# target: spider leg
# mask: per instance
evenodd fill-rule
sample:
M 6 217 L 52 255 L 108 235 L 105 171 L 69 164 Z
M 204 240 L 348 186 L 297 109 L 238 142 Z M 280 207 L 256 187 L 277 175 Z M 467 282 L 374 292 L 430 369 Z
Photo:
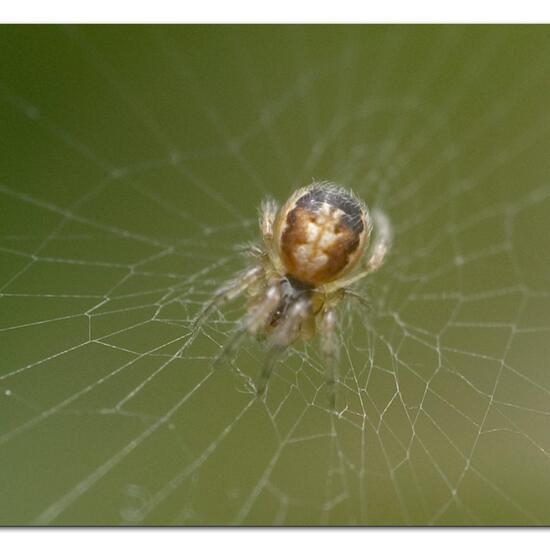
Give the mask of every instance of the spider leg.
M 263 267 L 259 265 L 248 269 L 233 279 L 229 281 L 217 290 L 211 299 L 206 303 L 193 322 L 192 330 L 195 334 L 213 311 L 224 304 L 235 299 L 245 291 L 254 283 L 260 279 L 264 272 Z
M 372 305 L 370 301 L 364 295 L 360 294 L 349 288 L 345 288 L 343 291 L 343 295 L 344 297 L 348 296 L 354 300 L 367 310 L 367 312 L 372 311 Z
M 238 347 L 247 334 L 257 334 L 267 323 L 272 313 L 279 303 L 281 296 L 281 291 L 278 283 L 273 283 L 267 290 L 262 300 L 243 318 L 235 332 L 214 361 L 214 368 L 218 367 L 226 358 L 231 356 Z
M 266 199 L 261 204 L 259 221 L 260 229 L 262 236 L 265 249 L 265 253 L 278 273 L 283 271 L 283 267 L 276 251 L 276 247 L 274 245 L 274 236 L 278 207 L 277 202 L 272 199 Z
M 259 220 L 261 232 L 266 245 L 270 246 L 273 238 L 274 225 L 277 211 L 278 209 L 278 204 L 272 199 L 267 199 L 262 202 L 260 209 L 260 218 Z
M 344 288 L 358 281 L 373 272 L 379 269 L 383 264 L 391 246 L 392 240 L 392 227 L 389 219 L 381 210 L 375 210 L 372 214 L 376 235 L 373 243 L 371 247 L 371 252 L 368 259 L 359 272 L 326 285 L 326 292 L 333 292 L 339 289 Z
M 337 335 L 337 318 L 335 309 L 329 308 L 322 313 L 320 325 L 320 345 L 321 351 L 324 361 L 324 372 L 330 406 L 334 411 L 336 404 L 336 389 L 335 385 L 337 380 L 337 367 L 339 356 L 339 345 Z
M 308 299 L 302 298 L 293 303 L 289 308 L 285 317 L 280 323 L 270 337 L 268 344 L 269 351 L 257 385 L 257 392 L 259 396 L 263 394 L 277 360 L 286 348 L 299 337 L 301 324 L 310 315 L 311 307 Z
M 302 323 L 311 314 L 311 306 L 309 298 L 300 298 L 290 305 L 284 318 L 277 327 L 270 338 L 269 347 L 277 349 L 285 349 L 296 340 L 300 333 L 300 327 Z
M 260 374 L 260 377 L 257 383 L 257 387 L 256 389 L 258 397 L 262 396 L 266 388 L 274 368 L 279 358 L 282 354 L 284 350 L 283 348 L 279 348 L 273 347 L 268 350 L 267 356 Z
M 391 246 L 393 235 L 391 223 L 386 214 L 379 210 L 373 210 L 373 219 L 376 232 L 376 236 L 372 248 L 371 254 L 365 268 L 366 273 L 370 273 L 379 269 L 383 264 Z

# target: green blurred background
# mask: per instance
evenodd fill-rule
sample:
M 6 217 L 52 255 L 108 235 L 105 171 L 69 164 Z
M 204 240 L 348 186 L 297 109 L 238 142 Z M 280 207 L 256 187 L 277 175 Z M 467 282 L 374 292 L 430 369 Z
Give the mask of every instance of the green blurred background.
M 550 246 L 550 72 L 550 30 L 543 26 L 2 26 L 0 38 L 0 524 L 392 524 L 550 524 Z M 266 194 L 281 200 L 311 179 L 332 180 L 354 189 L 370 205 L 384 209 L 392 219 L 396 241 L 386 266 L 360 286 L 369 306 L 341 308 L 342 349 L 336 414 L 327 408 L 320 358 L 314 344 L 291 349 L 275 370 L 265 401 L 255 399 L 253 387 L 264 357 L 260 344 L 245 342 L 232 364 L 212 372 L 212 360 L 229 337 L 244 306 L 238 301 L 215 314 L 197 339 L 190 338 L 190 320 L 217 286 L 245 264 L 237 246 L 257 237 L 257 206 Z

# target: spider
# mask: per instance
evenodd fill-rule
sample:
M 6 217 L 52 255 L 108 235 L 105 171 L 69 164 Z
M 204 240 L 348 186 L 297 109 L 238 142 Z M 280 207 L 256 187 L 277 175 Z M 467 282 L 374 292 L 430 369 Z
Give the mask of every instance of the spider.
M 321 182 L 297 189 L 280 209 L 274 200 L 268 199 L 262 202 L 259 221 L 263 244 L 251 246 L 248 250 L 254 261 L 250 267 L 219 288 L 202 309 L 195 321 L 195 327 L 200 326 L 212 311 L 244 293 L 248 295 L 247 310 L 234 334 L 216 360 L 216 364 L 234 350 L 246 334 L 252 334 L 266 341 L 269 353 L 256 388 L 258 396 L 264 392 L 278 354 L 296 342 L 320 335 L 320 348 L 325 364 L 325 376 L 330 404 L 335 407 L 335 366 L 339 353 L 336 310 L 339 303 L 348 296 L 363 299 L 350 288 L 360 280 L 381 267 L 391 246 L 392 231 L 390 221 L 383 212 L 376 210 L 370 214 L 365 204 L 350 191 L 331 183 Z M 370 237 L 374 226 L 374 240 L 370 244 Z

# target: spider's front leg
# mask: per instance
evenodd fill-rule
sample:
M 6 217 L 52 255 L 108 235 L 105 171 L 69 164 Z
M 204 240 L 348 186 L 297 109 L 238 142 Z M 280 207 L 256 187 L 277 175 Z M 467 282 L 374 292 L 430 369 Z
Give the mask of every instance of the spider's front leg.
M 214 310 L 226 303 L 235 299 L 248 289 L 252 285 L 258 281 L 264 274 L 264 269 L 262 265 L 258 265 L 248 269 L 233 279 L 229 281 L 217 290 L 211 299 L 206 303 L 193 322 L 193 333 L 196 333 Z
M 261 300 L 257 304 L 251 308 L 249 312 L 242 320 L 231 338 L 223 348 L 221 352 L 216 358 L 214 362 L 214 367 L 220 366 L 224 359 L 231 356 L 236 350 L 241 342 L 247 334 L 257 335 L 264 329 L 277 306 L 281 298 L 281 292 L 279 282 L 273 282 L 267 289 Z
M 334 411 L 336 404 L 336 392 L 337 370 L 340 349 L 338 339 L 336 310 L 332 307 L 328 307 L 322 314 L 319 326 L 320 338 L 320 347 L 324 362 L 324 372 L 328 395 L 329 405 Z
M 266 387 L 277 360 L 284 351 L 296 340 L 300 337 L 300 332 L 302 324 L 311 314 L 311 302 L 306 298 L 301 298 L 290 305 L 285 316 L 269 338 L 268 345 L 268 355 L 260 376 L 257 388 L 258 395 L 262 395 Z

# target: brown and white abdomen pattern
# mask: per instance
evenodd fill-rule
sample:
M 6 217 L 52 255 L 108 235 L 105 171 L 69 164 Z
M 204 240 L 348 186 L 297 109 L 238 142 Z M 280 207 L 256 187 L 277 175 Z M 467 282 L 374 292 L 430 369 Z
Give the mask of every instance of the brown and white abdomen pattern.
M 334 280 L 354 265 L 367 244 L 370 225 L 366 208 L 353 195 L 343 192 L 338 188 L 314 186 L 306 189 L 304 193 L 293 196 L 281 210 L 279 245 L 281 259 L 289 276 L 305 285 L 315 287 Z

